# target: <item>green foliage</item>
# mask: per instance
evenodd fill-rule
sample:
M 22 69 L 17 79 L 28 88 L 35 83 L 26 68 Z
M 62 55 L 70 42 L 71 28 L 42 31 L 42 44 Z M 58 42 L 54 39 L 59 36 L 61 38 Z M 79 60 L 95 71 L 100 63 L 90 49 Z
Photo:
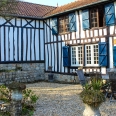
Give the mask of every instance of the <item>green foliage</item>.
M 10 102 L 11 100 L 11 91 L 4 85 L 0 85 L 0 100 L 2 100 L 6 102 Z
M 10 113 L 11 112 L 0 112 L 0 116 L 11 116 Z
M 23 93 L 22 108 L 22 116 L 25 115 L 23 116 L 29 115 L 27 116 L 32 116 L 34 112 L 35 108 L 35 103 L 37 102 L 38 98 L 39 97 L 35 94 L 34 93 L 32 90 L 26 89 L 22 91 L 24 92 Z M 5 102 L 10 102 L 11 100 L 11 92 L 5 85 L 1 85 L 0 88 L 0 100 L 4 101 Z M 9 113 L 11 112 L 0 112 L 0 116 L 10 116 Z
M 102 79 L 100 78 L 95 78 L 97 77 L 93 78 L 92 78 L 90 83 L 88 83 L 85 85 L 83 90 L 80 95 L 81 98 L 84 103 L 95 107 L 100 105 L 101 103 L 105 101 L 105 97 L 103 93 L 101 91 L 102 83 Z
M 23 116 L 23 115 L 26 116 L 24 115 L 33 116 L 34 111 L 34 107 L 32 106 L 31 106 L 24 104 L 22 108 L 22 115 Z
M 102 79 L 100 78 L 95 78 L 97 77 L 91 79 L 91 85 L 93 90 L 100 90 L 102 86 Z
M 97 90 L 83 90 L 80 95 L 80 96 L 83 101 L 83 102 L 87 104 L 95 107 L 100 105 L 101 103 L 105 101 L 105 97 L 103 93 L 101 91 Z
M 87 90 L 91 88 L 91 85 L 87 83 L 88 84 L 84 85 L 84 89 Z
M 22 102 L 23 106 L 22 109 L 22 113 L 23 115 L 28 114 L 28 116 L 32 116 L 34 111 L 35 105 L 36 101 L 37 103 L 38 97 L 38 96 L 34 94 L 34 92 L 32 90 L 26 89 L 24 90 L 23 91 L 23 98 Z
M 27 102 L 31 104 L 32 102 L 32 104 L 36 103 L 37 99 L 38 101 L 38 96 L 34 94 L 34 92 L 32 90 L 26 89 L 23 91 L 23 102 Z

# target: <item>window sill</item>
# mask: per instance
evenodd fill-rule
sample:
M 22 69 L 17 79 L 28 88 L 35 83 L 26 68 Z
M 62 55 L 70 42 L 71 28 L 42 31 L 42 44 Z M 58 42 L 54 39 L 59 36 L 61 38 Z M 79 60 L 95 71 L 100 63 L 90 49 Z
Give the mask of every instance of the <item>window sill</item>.
M 69 34 L 73 32 L 62 32 L 64 33 L 59 33 L 59 35 Z M 75 30 L 74 32 L 76 32 Z
M 95 27 L 87 29 L 84 29 L 84 31 L 90 30 L 103 29 L 108 27 L 109 26 L 104 26 L 102 27 Z M 110 26 L 111 26 L 111 25 L 110 24 Z
M 99 68 L 101 66 L 97 65 L 99 66 L 92 65 L 94 66 L 89 65 L 91 66 L 82 66 L 85 68 L 91 68 L 89 67 L 93 68 L 91 67 L 95 68 L 93 67 Z
M 91 30 L 100 29 L 106 28 L 108 26 L 104 26 L 102 27 L 96 27 L 90 28 Z
M 71 67 L 83 67 L 83 65 L 71 65 Z
M 115 26 L 115 24 L 110 25 L 106 26 L 106 25 L 102 27 L 94 27 L 87 30 L 89 30 L 102 29 L 106 28 L 110 26 Z

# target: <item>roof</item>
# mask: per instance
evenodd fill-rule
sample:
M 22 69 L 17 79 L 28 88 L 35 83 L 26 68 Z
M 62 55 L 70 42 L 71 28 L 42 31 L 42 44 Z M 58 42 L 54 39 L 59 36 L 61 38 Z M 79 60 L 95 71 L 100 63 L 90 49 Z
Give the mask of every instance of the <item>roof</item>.
M 15 5 L 15 7 L 16 5 L 15 10 L 10 11 L 10 14 L 9 11 L 6 11 L 7 13 L 15 16 L 27 17 L 32 18 L 41 18 L 45 15 L 51 11 L 56 8 L 56 7 L 44 5 L 31 3 L 27 2 L 20 1 Z M 2 12 L 5 12 L 5 8 L 4 11 Z
M 108 1 L 108 0 L 76 0 L 77 1 L 72 2 L 65 5 L 58 7 L 47 14 L 44 17 L 48 17 L 73 10 L 75 10 L 87 6 L 87 5 L 93 5 L 93 4 L 102 3 L 102 2 Z M 109 1 L 110 1 L 110 0 Z
M 16 16 L 14 15 L 21 17 L 36 18 L 40 18 L 38 19 L 45 18 L 46 18 L 54 16 L 59 14 L 68 12 L 76 10 L 81 8 L 86 7 L 90 5 L 94 5 L 94 4 L 106 2 L 111 1 L 113 0 L 77 0 L 75 1 L 59 7 L 57 7 L 44 5 L 31 3 L 27 2 L 19 1 L 17 5 L 16 6 L 16 10 L 14 10 L 11 12 L 10 13 L 10 14 Z M 8 11 L 7 12 L 8 14 Z

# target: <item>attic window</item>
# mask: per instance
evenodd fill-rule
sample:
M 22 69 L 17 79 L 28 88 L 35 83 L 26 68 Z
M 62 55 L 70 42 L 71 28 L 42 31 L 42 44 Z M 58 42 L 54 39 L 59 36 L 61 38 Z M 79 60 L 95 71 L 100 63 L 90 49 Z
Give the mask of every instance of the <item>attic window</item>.
M 98 25 L 98 9 L 92 9 L 90 14 L 91 20 L 91 27 L 97 27 Z
M 59 17 L 59 33 L 62 33 L 69 32 L 69 16 L 67 15 L 65 16 Z
M 91 28 L 96 27 L 100 27 L 104 26 L 104 14 L 103 10 L 104 12 L 104 7 L 102 6 L 97 6 L 97 8 L 92 8 L 90 11 L 90 18 Z

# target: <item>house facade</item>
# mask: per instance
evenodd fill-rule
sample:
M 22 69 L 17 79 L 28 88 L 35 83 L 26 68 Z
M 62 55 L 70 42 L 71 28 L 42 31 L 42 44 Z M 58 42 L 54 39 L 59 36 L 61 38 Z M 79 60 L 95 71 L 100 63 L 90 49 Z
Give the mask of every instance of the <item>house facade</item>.
M 81 67 L 85 73 L 93 72 L 94 71 L 101 72 L 105 79 L 107 78 L 106 73 L 107 68 L 115 68 L 116 64 L 116 25 L 115 27 L 116 21 L 116 0 L 78 0 L 80 1 L 75 1 L 71 3 L 58 7 L 45 6 L 22 2 L 20 2 L 19 8 L 24 8 L 26 9 L 21 11 L 15 14 L 18 14 L 12 19 L 5 19 L 1 16 L 0 27 L 0 52 L 1 50 L 0 58 L 1 68 L 4 69 L 4 67 L 10 65 L 12 67 L 17 64 L 17 65 L 22 67 L 23 72 L 27 72 L 29 75 L 34 72 L 35 78 L 37 80 L 48 80 L 48 75 L 50 72 L 48 69 L 49 66 L 52 66 L 52 72 L 54 75 L 54 79 L 57 81 L 74 82 L 79 80 L 75 75 L 75 70 Z M 31 75 L 30 80 L 33 78 Z M 28 6 L 31 5 L 28 10 Z

